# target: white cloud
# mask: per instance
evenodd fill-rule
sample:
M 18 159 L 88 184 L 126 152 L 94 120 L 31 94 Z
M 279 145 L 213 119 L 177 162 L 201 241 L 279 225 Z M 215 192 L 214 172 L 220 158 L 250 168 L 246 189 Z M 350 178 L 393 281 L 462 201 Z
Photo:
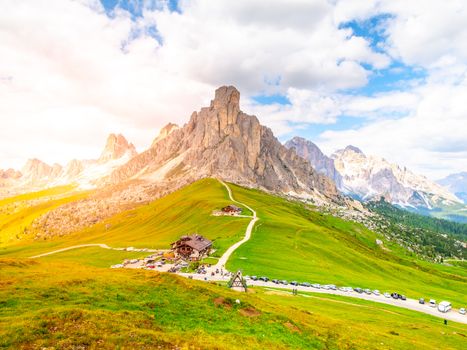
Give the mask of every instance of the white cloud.
M 126 11 L 117 9 L 110 18 L 97 0 L 70 1 L 60 0 L 5 0 L 0 13 L 0 116 L 0 167 L 19 166 L 29 157 L 35 156 L 50 162 L 65 162 L 71 158 L 97 157 L 109 132 L 121 132 L 141 149 L 148 145 L 161 127 L 169 121 L 184 123 L 193 110 L 208 104 L 216 86 L 233 83 L 241 90 L 243 110 L 255 114 L 278 134 L 287 134 L 312 123 L 333 124 L 343 115 L 365 118 L 367 123 L 360 129 L 325 133 L 321 139 L 326 150 L 352 142 L 372 153 L 377 153 L 422 171 L 433 174 L 465 167 L 465 116 L 467 53 L 466 7 L 462 1 L 424 1 L 422 6 L 418 2 L 370 0 L 338 1 L 316 0 L 271 1 L 249 0 L 226 1 L 186 0 L 180 2 L 181 13 L 170 13 L 162 2 L 145 3 L 140 9 L 145 15 L 134 21 Z M 380 70 L 389 66 L 393 58 L 427 71 L 427 80 L 369 97 L 343 94 L 342 89 L 366 86 L 371 71 L 364 68 L 362 62 Z M 341 23 L 352 19 L 365 20 L 375 15 L 391 13 L 381 29 L 388 39 L 382 47 L 388 54 L 376 53 L 364 38 L 356 37 L 350 29 L 338 29 Z M 285 93 L 292 105 L 258 105 L 251 100 L 252 95 Z M 146 32 L 152 27 L 157 29 L 161 43 Z
M 262 1 L 181 1 L 182 14 L 169 12 L 163 2 L 131 5 L 145 14 L 134 22 L 128 12 L 117 8 L 110 18 L 97 0 L 70 1 L 56 0 L 8 0 L 3 3 L 0 19 L 0 111 L 2 128 L 0 132 L 0 167 L 18 166 L 32 155 L 50 162 L 64 162 L 70 158 L 97 156 L 108 132 L 122 132 L 141 149 L 148 145 L 159 128 L 168 121 L 185 122 L 192 110 L 208 103 L 216 86 L 235 83 L 245 96 L 263 93 L 315 88 L 330 91 L 340 88 L 357 87 L 366 84 L 369 73 L 359 64 L 365 62 L 379 68 L 390 63 L 385 55 L 373 52 L 365 40 L 352 36 L 349 30 L 340 30 L 333 17 L 333 6 L 325 0 L 283 2 L 271 0 L 266 7 Z M 163 44 L 146 33 L 149 27 L 156 27 Z M 285 127 L 287 123 L 277 118 L 275 128 Z M 323 119 L 317 115 L 321 107 L 316 107 L 315 117 Z M 326 105 L 325 97 L 320 103 Z

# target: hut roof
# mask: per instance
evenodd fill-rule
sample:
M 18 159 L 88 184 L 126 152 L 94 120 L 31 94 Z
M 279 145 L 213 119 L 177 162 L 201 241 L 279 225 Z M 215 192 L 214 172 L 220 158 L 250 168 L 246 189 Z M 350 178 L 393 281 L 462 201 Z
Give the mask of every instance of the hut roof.
M 212 242 L 206 238 L 200 235 L 196 234 L 191 234 L 193 235 L 186 235 L 181 237 L 176 243 L 177 246 L 183 245 L 187 245 L 196 250 L 201 251 L 211 246 Z

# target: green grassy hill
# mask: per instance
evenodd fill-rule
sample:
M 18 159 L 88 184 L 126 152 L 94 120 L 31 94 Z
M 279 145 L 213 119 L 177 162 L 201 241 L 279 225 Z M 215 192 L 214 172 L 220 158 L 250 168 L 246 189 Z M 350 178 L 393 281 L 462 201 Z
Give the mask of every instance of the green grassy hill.
M 212 212 L 221 208 L 231 203 L 226 190 L 216 179 L 206 179 L 186 187 L 152 203 L 129 211 L 125 211 L 111 218 L 84 230 L 64 237 L 59 237 L 47 241 L 33 242 L 26 241 L 11 245 L 0 247 L 0 256 L 27 257 L 73 245 L 93 243 L 103 243 L 113 247 L 127 247 L 131 246 L 139 248 L 169 249 L 171 243 L 178 239 L 181 235 L 197 232 L 214 241 L 215 256 L 219 256 L 231 245 L 242 238 L 249 218 L 242 218 L 213 216 Z
M 343 298 L 307 295 L 294 297 L 286 293 L 256 289 L 246 294 L 229 291 L 225 287 L 191 280 L 172 275 L 141 271 L 86 267 L 78 264 L 11 259 L 0 259 L 0 349 L 41 349 L 45 348 L 70 349 L 300 349 L 461 349 L 467 334 L 467 326 L 453 323 L 445 326 L 441 320 L 427 315 L 373 303 Z
M 217 257 L 229 246 L 242 238 L 249 218 L 213 217 L 211 212 L 230 203 L 225 188 L 216 180 L 206 178 L 147 205 L 121 213 L 101 223 L 67 236 L 39 242 L 23 240 L 2 244 L 0 251 L 0 348 L 34 348 L 52 346 L 65 349 L 79 346 L 109 348 L 134 348 L 159 345 L 163 348 L 234 348 L 403 349 L 457 349 L 465 340 L 467 330 L 464 325 L 451 324 L 446 328 L 437 318 L 388 306 L 345 298 L 317 295 L 295 297 L 279 292 L 255 289 L 253 294 L 236 294 L 218 286 L 145 271 L 109 270 L 109 265 L 147 254 L 90 247 L 67 251 L 35 260 L 20 260 L 30 256 L 78 244 L 103 243 L 113 247 L 166 248 L 182 234 L 197 232 L 213 240 Z M 422 261 L 398 245 L 385 241 L 383 248 L 374 241 L 380 236 L 360 225 L 320 213 L 304 205 L 258 191 L 230 185 L 235 198 L 256 210 L 259 217 L 251 239 L 234 253 L 227 266 L 230 270 L 241 269 L 247 274 L 265 275 L 274 278 L 365 287 L 404 293 L 408 296 L 451 300 L 454 307 L 467 306 L 467 270 L 462 262 L 446 266 Z M 34 218 L 44 212 L 33 205 L 25 208 Z M 52 200 L 70 201 L 77 195 L 64 193 L 61 198 Z M 17 225 L 26 226 L 32 216 L 27 215 Z M 231 302 L 240 295 L 241 307 Z
M 30 240 L 28 233 L 28 229 L 34 220 L 47 212 L 67 203 L 79 200 L 89 195 L 90 191 L 75 191 L 75 186 L 71 185 L 67 186 L 62 186 L 36 192 L 24 194 L 0 200 L 0 247 L 16 242 L 19 240 L 26 241 Z
M 376 244 L 376 238 L 382 238 L 361 225 L 306 209 L 303 204 L 289 202 L 281 198 L 268 195 L 260 191 L 245 189 L 238 186 L 231 185 L 236 198 L 254 208 L 261 219 L 255 229 L 251 240 L 237 249 L 226 267 L 232 270 L 242 269 L 246 275 L 265 275 L 271 278 L 357 286 L 385 291 L 398 291 L 414 298 L 425 297 L 449 300 L 459 306 L 467 305 L 467 277 L 466 270 L 460 267 L 446 267 L 421 261 L 411 256 L 399 246 L 386 241 L 384 249 Z

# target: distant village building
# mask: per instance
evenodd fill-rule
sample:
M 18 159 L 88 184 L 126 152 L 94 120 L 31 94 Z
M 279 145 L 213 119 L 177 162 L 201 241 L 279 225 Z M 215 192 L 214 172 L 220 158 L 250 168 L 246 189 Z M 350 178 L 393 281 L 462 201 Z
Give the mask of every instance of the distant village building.
M 239 207 L 234 205 L 229 205 L 221 209 L 224 214 L 233 215 L 238 215 L 242 213 L 242 208 Z
M 181 258 L 187 260 L 196 261 L 208 256 L 210 251 L 212 247 L 212 242 L 201 235 L 195 234 L 182 236 L 178 241 L 172 243 L 172 249 L 176 258 Z
M 245 280 L 243 279 L 241 271 L 239 270 L 234 274 L 228 284 L 228 287 L 236 291 L 242 292 L 246 292 L 247 290 L 247 285 Z

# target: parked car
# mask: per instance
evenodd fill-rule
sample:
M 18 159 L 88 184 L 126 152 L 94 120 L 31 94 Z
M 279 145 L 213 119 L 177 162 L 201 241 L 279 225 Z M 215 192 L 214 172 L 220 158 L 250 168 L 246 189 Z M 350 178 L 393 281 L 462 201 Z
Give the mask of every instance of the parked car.
M 279 284 L 279 280 L 275 279 L 274 279 L 270 282 L 276 283 L 274 284 Z
M 374 295 L 379 296 L 380 294 L 379 290 L 374 290 L 373 293 Z
M 289 284 L 287 280 L 281 280 L 280 283 L 284 285 L 288 285 Z
M 299 284 L 301 285 L 299 286 L 307 287 L 311 287 L 311 284 L 307 282 L 303 282 Z
M 267 282 L 269 281 L 269 278 L 264 276 L 263 276 L 258 279 L 265 282 Z
M 329 289 L 333 290 L 337 290 L 337 289 L 336 285 L 331 284 L 327 286 L 329 286 Z
M 391 292 L 391 297 L 394 299 L 398 299 L 399 298 L 399 294 L 395 292 L 393 292 L 392 294 Z
M 419 300 L 419 304 L 425 304 L 425 302 L 424 298 L 420 298 Z
M 321 288 L 320 284 L 315 284 L 317 283 L 313 284 L 312 285 L 313 288 L 320 289 Z
M 293 281 L 289 283 L 291 284 L 289 285 L 298 286 L 298 282 L 297 281 Z
M 353 289 L 355 290 L 354 291 L 361 294 L 362 292 L 363 294 L 363 289 L 357 287 Z
M 247 275 L 243 277 L 245 280 L 250 280 L 251 279 L 249 275 Z
M 436 300 L 432 299 L 430 299 L 429 304 L 430 307 L 436 307 Z
M 460 314 L 465 315 L 466 315 L 466 309 L 464 308 L 460 308 L 459 311 Z
M 390 298 L 392 296 L 387 292 L 385 292 L 384 295 L 386 298 Z
M 399 295 L 399 299 L 406 301 L 404 300 L 406 300 L 406 296 L 404 295 Z
M 256 281 L 258 280 L 258 277 L 256 276 L 251 276 L 251 280 Z
M 445 313 L 449 312 L 452 308 L 452 306 L 450 302 L 447 301 L 443 301 L 439 303 L 438 307 L 438 311 Z
M 369 289 L 364 289 L 364 292 L 369 295 L 372 294 L 371 290 Z
M 323 285 L 322 284 L 321 289 L 329 290 L 330 288 L 330 286 L 328 285 Z

